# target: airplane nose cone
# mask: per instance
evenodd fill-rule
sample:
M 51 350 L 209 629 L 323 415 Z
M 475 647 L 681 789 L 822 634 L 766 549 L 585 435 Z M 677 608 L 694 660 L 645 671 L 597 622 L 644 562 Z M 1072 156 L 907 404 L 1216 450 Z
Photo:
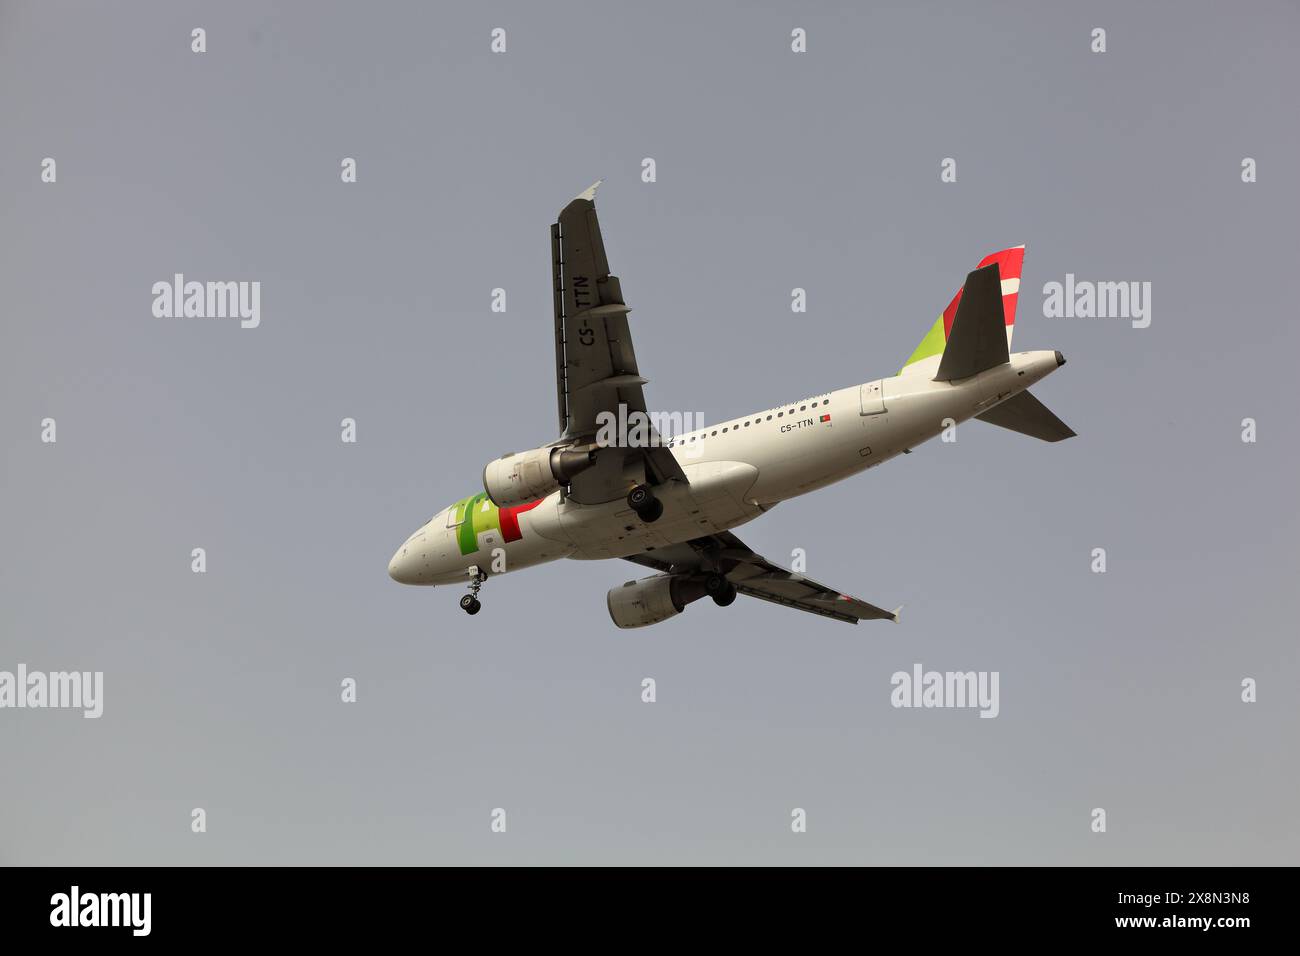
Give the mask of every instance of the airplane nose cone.
M 1055 352 L 1055 357 L 1058 367 L 1062 366 L 1067 362 L 1061 351 L 1057 350 Z
M 410 536 L 397 550 L 389 561 L 388 570 L 389 576 L 398 583 L 410 585 L 429 585 L 438 572 L 438 542 L 429 534 L 427 524 Z
M 415 568 L 412 561 L 406 556 L 407 548 L 404 544 L 393 556 L 388 565 L 388 574 L 395 581 L 402 584 L 417 584 Z

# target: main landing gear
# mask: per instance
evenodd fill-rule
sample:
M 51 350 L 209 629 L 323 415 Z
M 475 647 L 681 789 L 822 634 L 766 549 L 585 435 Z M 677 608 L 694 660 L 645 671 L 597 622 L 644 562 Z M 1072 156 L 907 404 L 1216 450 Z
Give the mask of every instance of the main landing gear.
M 657 521 L 663 512 L 663 503 L 655 497 L 650 487 L 644 484 L 638 484 L 629 491 L 626 500 L 629 507 L 634 510 L 640 519 L 647 524 Z
M 471 566 L 468 570 L 470 580 L 469 587 L 471 593 L 464 595 L 459 602 L 461 608 L 469 615 L 476 615 L 481 608 L 481 603 L 477 596 L 488 576 L 476 566 Z
M 717 606 L 724 607 L 728 606 L 734 602 L 737 596 L 737 590 L 727 579 L 724 575 L 717 573 L 710 573 L 705 579 L 705 590 Z

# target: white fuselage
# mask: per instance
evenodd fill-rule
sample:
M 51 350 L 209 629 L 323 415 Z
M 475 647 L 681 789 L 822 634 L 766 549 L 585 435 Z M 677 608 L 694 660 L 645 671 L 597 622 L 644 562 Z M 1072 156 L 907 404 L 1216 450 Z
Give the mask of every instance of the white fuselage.
M 1060 365 L 1059 352 L 1039 351 L 1012 354 L 1009 362 L 955 383 L 931 379 L 938 355 L 926 367 L 910 366 L 906 373 L 779 406 L 668 439 L 669 448 L 689 480 L 687 484 L 672 482 L 654 488 L 664 507 L 662 517 L 649 525 L 639 519 L 623 498 L 595 505 L 580 504 L 558 491 L 518 514 L 501 514 L 485 496 L 465 500 L 441 512 L 414 533 L 393 556 L 388 573 L 401 583 L 430 585 L 464 583 L 472 566 L 492 576 L 564 557 L 583 559 L 620 558 L 737 527 L 784 501 L 828 485 L 876 465 L 939 435 L 947 426 L 967 420 L 1024 391 Z

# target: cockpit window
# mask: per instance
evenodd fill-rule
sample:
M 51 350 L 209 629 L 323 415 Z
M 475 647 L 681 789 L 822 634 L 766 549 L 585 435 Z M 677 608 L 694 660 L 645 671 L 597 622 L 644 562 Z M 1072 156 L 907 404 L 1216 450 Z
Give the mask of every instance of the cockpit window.
M 450 528 L 457 527 L 462 524 L 465 518 L 465 503 L 461 502 L 446 509 L 447 519 L 446 527 Z

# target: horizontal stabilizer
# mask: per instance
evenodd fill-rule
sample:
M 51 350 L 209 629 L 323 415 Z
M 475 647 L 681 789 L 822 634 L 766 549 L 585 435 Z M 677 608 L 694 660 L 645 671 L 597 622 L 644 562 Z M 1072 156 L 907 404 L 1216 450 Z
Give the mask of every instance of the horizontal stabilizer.
M 1014 397 L 1003 402 L 986 412 L 976 416 L 980 420 L 1049 442 L 1055 442 L 1077 435 L 1070 428 L 1028 391 L 1023 391 Z
M 935 379 L 940 382 L 964 379 L 1009 361 L 1001 279 L 998 265 L 994 263 L 968 275 Z

